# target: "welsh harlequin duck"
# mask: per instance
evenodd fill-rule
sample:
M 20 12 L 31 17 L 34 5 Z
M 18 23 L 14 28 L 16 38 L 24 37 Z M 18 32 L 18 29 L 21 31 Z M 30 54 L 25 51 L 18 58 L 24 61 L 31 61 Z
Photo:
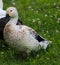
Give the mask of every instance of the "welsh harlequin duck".
M 26 52 L 26 53 L 28 56 L 30 52 L 33 51 L 37 51 L 41 49 L 41 48 L 46 49 L 49 44 L 49 42 L 38 34 L 36 31 L 29 27 L 25 25 L 16 25 L 18 20 L 18 13 L 16 8 L 14 7 L 9 7 L 8 9 L 7 7 L 6 13 L 10 16 L 10 20 L 8 22 L 5 26 L 4 28 L 4 32 L 3 35 L 4 33 L 4 38 L 8 45 L 14 49 L 15 50 L 20 52 L 23 51 L 21 52 Z

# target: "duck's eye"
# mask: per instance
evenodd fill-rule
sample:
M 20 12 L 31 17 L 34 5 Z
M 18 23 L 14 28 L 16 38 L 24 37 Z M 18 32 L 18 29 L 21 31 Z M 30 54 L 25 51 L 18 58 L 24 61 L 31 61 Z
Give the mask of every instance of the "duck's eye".
M 12 12 L 12 10 L 9 11 Z

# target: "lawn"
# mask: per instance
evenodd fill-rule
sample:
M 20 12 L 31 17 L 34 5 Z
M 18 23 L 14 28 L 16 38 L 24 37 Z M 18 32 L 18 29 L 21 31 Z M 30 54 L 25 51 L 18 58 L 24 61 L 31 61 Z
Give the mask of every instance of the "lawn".
M 52 42 L 48 47 L 46 51 L 42 50 L 41 49 L 38 53 L 34 54 L 36 53 L 31 53 L 31 54 L 28 59 L 22 59 L 16 55 L 14 55 L 14 51 L 10 48 L 6 46 L 6 47 L 4 46 L 5 42 L 1 40 L 0 41 L 0 65 L 60 65 L 60 0 L 3 0 L 4 2 L 4 9 L 5 9 L 10 6 L 15 6 L 17 9 L 19 14 L 19 18 L 23 21 L 23 24 L 31 27 L 35 30 L 42 36 L 48 40 L 50 40 Z

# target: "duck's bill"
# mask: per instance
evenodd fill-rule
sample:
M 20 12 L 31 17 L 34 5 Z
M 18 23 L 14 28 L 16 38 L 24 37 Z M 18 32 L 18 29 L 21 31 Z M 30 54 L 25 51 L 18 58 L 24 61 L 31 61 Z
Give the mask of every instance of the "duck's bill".
M 6 17 L 6 11 L 5 11 L 1 9 L 0 10 L 0 19 L 4 17 Z

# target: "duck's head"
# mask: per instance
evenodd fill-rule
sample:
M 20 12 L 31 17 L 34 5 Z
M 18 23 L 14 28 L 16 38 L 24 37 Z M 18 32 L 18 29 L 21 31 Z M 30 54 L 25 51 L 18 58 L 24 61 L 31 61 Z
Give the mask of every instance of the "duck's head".
M 9 7 L 8 9 L 7 7 L 6 14 L 8 15 L 12 18 L 18 17 L 18 13 L 16 8 L 14 7 Z

